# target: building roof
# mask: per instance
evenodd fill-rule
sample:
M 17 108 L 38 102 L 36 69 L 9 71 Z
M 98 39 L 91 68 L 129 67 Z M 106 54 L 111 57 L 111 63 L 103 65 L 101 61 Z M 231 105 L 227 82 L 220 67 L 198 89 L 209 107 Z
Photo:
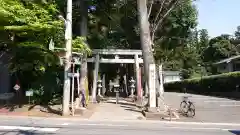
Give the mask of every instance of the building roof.
M 240 57 L 240 55 L 235 56 L 231 57 L 218 61 L 220 62 L 213 63 L 216 64 L 228 63 L 231 62 L 233 60 L 239 59 Z

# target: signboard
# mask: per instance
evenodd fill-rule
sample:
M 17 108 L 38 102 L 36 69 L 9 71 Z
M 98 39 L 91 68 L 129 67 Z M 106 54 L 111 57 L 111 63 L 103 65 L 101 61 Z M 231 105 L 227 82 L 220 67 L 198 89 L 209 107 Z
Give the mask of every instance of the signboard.
M 28 97 L 33 96 L 33 91 L 31 90 L 29 90 L 25 92 L 25 95 Z
M 115 84 L 114 87 L 114 92 L 119 92 L 119 89 L 120 85 L 119 84 Z
M 155 64 L 150 64 L 149 67 L 149 78 L 148 82 L 149 86 L 149 98 L 150 108 L 153 107 L 153 108 L 156 107 L 156 71 Z
M 13 88 L 17 91 L 21 88 L 20 87 L 17 83 Z

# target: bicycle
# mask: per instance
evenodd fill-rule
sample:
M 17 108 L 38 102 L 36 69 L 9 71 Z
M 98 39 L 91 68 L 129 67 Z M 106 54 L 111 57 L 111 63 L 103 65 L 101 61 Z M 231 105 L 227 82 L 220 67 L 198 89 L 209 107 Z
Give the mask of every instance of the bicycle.
M 184 95 L 183 100 L 180 104 L 180 108 L 182 113 L 186 115 L 188 117 L 194 117 L 195 115 L 195 107 L 193 103 L 193 102 L 190 101 L 186 95 L 185 97 Z

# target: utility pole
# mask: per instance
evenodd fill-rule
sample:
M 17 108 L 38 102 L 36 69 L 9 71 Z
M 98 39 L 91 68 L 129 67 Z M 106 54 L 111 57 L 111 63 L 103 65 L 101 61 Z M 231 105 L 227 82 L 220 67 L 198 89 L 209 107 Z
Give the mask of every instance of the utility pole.
M 65 45 L 66 50 L 65 57 L 64 77 L 64 81 L 63 96 L 63 106 L 62 115 L 67 116 L 65 115 L 69 115 L 69 111 L 70 93 L 70 76 L 69 78 L 68 73 L 70 73 L 71 62 L 72 52 L 72 0 L 67 0 L 67 11 L 66 20 L 65 37 L 66 47 Z

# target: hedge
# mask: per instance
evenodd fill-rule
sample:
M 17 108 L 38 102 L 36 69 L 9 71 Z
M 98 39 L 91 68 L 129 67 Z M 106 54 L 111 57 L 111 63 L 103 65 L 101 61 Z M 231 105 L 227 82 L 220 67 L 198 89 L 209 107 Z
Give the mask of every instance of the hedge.
M 188 79 L 180 81 L 174 82 L 172 82 L 164 84 L 165 91 L 172 91 L 179 92 L 183 92 L 186 90 L 187 92 L 200 93 L 198 94 L 217 92 L 236 92 L 236 90 L 240 92 L 239 90 L 240 88 L 240 86 L 237 88 L 240 83 L 240 72 L 232 72 L 230 73 L 225 73 L 217 75 L 207 76 L 202 77 L 200 78 Z

